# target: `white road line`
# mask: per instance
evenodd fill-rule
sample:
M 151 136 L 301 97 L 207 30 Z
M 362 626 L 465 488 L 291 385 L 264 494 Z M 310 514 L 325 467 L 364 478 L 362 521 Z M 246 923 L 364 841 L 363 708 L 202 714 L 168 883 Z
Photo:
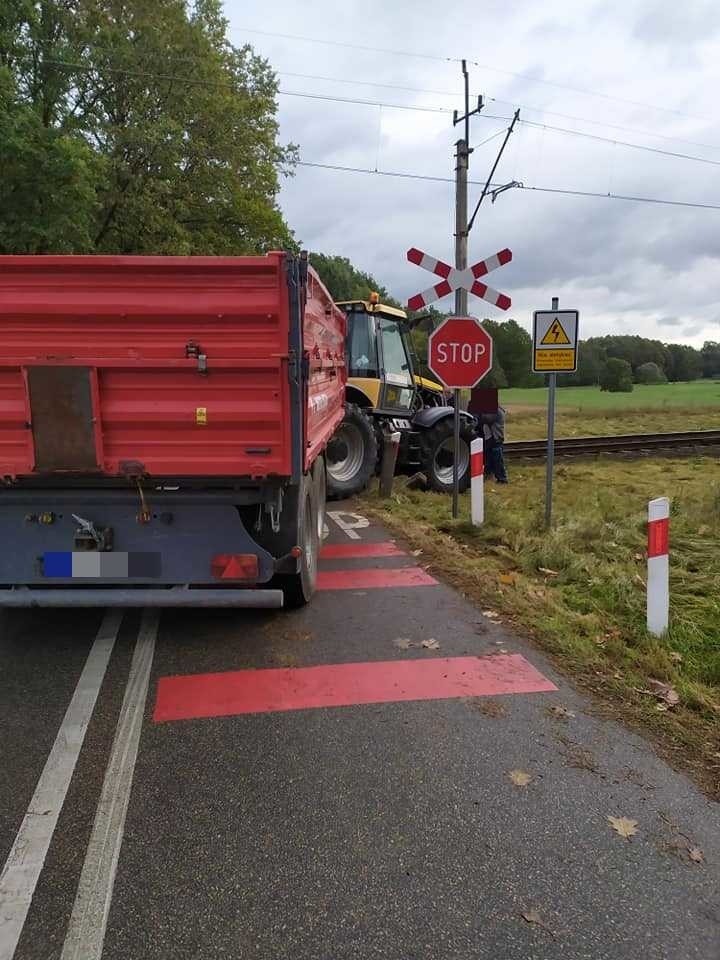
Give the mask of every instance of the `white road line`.
M 361 515 L 344 511 L 328 511 L 327 514 L 335 523 L 350 539 L 358 540 L 362 538 L 356 531 L 359 529 L 365 529 L 369 527 L 369 520 Z
M 21 934 L 58 820 L 122 621 L 122 611 L 114 610 L 106 614 L 100 627 L 30 803 L 0 877 L 0 960 L 12 960 Z
M 100 960 L 102 952 L 134 773 L 160 616 L 157 611 L 144 611 L 115 736 L 63 950 L 60 960 Z

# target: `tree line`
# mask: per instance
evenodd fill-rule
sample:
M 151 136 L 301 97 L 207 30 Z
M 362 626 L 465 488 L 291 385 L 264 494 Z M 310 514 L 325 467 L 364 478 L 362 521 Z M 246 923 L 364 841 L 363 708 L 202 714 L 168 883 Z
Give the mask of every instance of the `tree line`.
M 720 376 L 720 342 L 706 342 L 701 349 L 681 344 L 665 344 L 657 340 L 631 335 L 611 335 L 580 340 L 577 372 L 559 377 L 558 386 L 595 386 L 612 391 L 632 391 L 634 383 L 655 383 L 687 381 Z M 513 319 L 502 321 L 484 319 L 483 324 L 493 338 L 494 352 L 493 368 L 483 384 L 500 388 L 543 386 L 544 375 L 532 373 L 532 340 L 530 334 Z M 347 258 L 313 253 L 311 260 L 335 300 L 366 299 L 371 291 L 378 291 L 381 301 L 396 306 L 401 306 L 377 280 L 369 274 L 356 269 Z M 425 320 L 412 330 L 412 341 L 423 371 L 427 372 L 427 342 L 431 330 L 448 315 L 430 306 L 422 311 Z M 418 315 L 410 312 L 410 319 L 417 319 Z
M 294 239 L 278 207 L 279 176 L 292 170 L 296 150 L 279 144 L 276 111 L 277 80 L 267 63 L 248 46 L 233 47 L 219 0 L 12 0 L 0 6 L 0 253 L 82 253 L 239 254 L 294 247 Z

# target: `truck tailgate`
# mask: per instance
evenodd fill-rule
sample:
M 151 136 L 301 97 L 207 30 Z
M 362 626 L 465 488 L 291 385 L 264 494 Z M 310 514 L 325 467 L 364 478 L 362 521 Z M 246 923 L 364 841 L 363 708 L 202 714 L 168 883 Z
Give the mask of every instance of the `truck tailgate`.
M 129 257 L 0 257 L 0 327 L 3 333 L 0 360 L 0 477 L 17 478 L 58 474 L 235 477 L 291 476 L 292 468 L 291 364 L 298 358 L 289 357 L 290 309 L 284 254 L 275 253 L 262 257 L 229 258 Z

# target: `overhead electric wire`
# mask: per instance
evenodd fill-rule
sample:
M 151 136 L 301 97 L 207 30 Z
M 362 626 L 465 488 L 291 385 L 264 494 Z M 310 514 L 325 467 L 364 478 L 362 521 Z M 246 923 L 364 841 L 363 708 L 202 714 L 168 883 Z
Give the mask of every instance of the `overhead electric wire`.
M 520 108 L 526 110 L 577 122 L 660 139 L 672 142 L 676 142 L 711 150 L 720 150 L 720 144 L 708 144 L 684 138 L 600 120 L 565 113 L 523 103 L 510 101 L 487 94 L 483 94 L 486 101 Z M 396 84 L 385 83 L 369 80 L 360 80 L 352 78 L 333 77 L 280 70 L 276 70 L 277 75 L 302 79 L 359 86 L 368 86 L 421 94 L 454 97 L 455 93 L 450 91 Z
M 397 104 L 380 101 L 341 97 L 333 95 L 319 94 L 278 89 L 278 94 L 286 96 L 328 101 L 333 102 L 357 104 L 385 108 L 434 113 L 452 114 L 453 111 L 447 108 L 439 107 L 431 107 L 416 105 Z
M 516 188 L 536 192 L 593 198 L 620 200 L 645 203 L 714 210 L 720 210 L 720 203 L 716 204 L 629 195 L 606 192 L 583 191 L 566 188 L 558 188 L 535 186 L 518 183 Z M 398 171 L 388 171 L 309 161 L 298 161 L 296 165 L 338 171 L 433 182 L 454 183 L 454 178 L 411 173 Z M 485 186 L 482 181 L 468 180 L 471 185 Z M 502 185 L 491 183 L 490 188 Z
M 538 121 L 520 120 L 520 123 L 553 132 L 580 137 L 664 156 L 712 165 L 720 167 L 720 161 L 624 141 L 546 124 Z M 384 101 L 340 97 L 328 94 L 314 94 L 302 91 L 291 91 L 279 89 L 277 93 L 284 96 L 403 110 L 414 112 L 424 112 L 449 114 L 453 112 L 449 108 L 389 103 Z M 221 81 L 214 81 L 134 69 L 102 67 L 106 72 L 135 77 L 157 79 L 192 85 L 236 89 L 232 83 Z M 63 67 L 93 72 L 99 69 L 92 65 L 52 58 L 44 58 L 42 62 Z M 511 122 L 512 118 L 500 115 L 480 113 L 482 119 Z
M 307 42 L 397 56 L 411 57 L 442 62 L 457 63 L 465 59 L 467 63 L 477 67 L 534 83 L 572 91 L 579 94 L 653 110 L 701 120 L 705 122 L 712 122 L 710 118 L 697 116 L 683 111 L 606 94 L 600 92 L 542 79 L 492 66 L 469 58 L 451 57 L 412 51 L 391 49 L 336 40 L 331 40 L 270 31 L 242 26 L 237 30 L 259 35 L 303 42 Z
M 672 151 L 602 136 L 555 126 L 540 122 L 521 119 L 520 123 L 525 125 L 568 135 L 589 139 L 614 145 L 658 154 L 669 157 L 720 166 L 720 161 Z

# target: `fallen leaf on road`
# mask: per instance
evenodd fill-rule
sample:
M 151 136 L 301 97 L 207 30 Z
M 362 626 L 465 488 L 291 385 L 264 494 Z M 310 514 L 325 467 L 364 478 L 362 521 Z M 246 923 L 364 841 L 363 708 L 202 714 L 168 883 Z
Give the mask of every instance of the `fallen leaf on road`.
M 649 679 L 648 684 L 651 693 L 657 697 L 669 707 L 674 707 L 681 701 L 677 692 L 671 685 L 655 679 Z
M 704 856 L 703 851 L 697 847 L 693 847 L 688 850 L 688 856 L 690 860 L 696 863 L 700 863 L 704 862 Z
M 574 713 L 562 705 L 553 705 L 548 708 L 549 715 L 557 719 L 567 720 L 575 717 L 575 713 Z
M 521 916 L 527 923 L 539 926 L 549 934 L 553 939 L 557 939 L 552 931 L 542 919 L 539 913 L 536 909 L 531 909 L 521 912 Z
M 524 771 L 515 768 L 514 770 L 510 771 L 508 775 L 512 782 L 516 785 L 522 787 L 527 786 L 533 778 L 532 775 Z
M 550 577 L 555 577 L 559 576 L 559 572 L 555 571 L 551 569 L 542 567 L 538 567 L 538 571 Z
M 436 650 L 440 648 L 439 642 L 433 638 L 421 641 L 421 647 L 432 650 Z
M 505 717 L 507 714 L 506 706 L 501 702 L 496 700 L 480 698 L 476 698 L 474 704 L 477 710 L 486 717 L 499 718 Z
M 678 664 L 683 662 L 683 655 L 676 651 L 671 651 L 669 654 L 669 659 L 674 663 Z
M 491 620 L 499 620 L 499 615 L 496 611 L 492 610 L 482 610 L 482 615 Z
M 612 828 L 622 837 L 628 840 L 637 833 L 637 821 L 624 817 L 618 817 L 608 816 L 607 818 L 610 823 Z
M 398 648 L 402 650 L 407 650 L 414 645 L 410 639 L 406 638 L 397 638 L 393 640 L 393 644 Z

